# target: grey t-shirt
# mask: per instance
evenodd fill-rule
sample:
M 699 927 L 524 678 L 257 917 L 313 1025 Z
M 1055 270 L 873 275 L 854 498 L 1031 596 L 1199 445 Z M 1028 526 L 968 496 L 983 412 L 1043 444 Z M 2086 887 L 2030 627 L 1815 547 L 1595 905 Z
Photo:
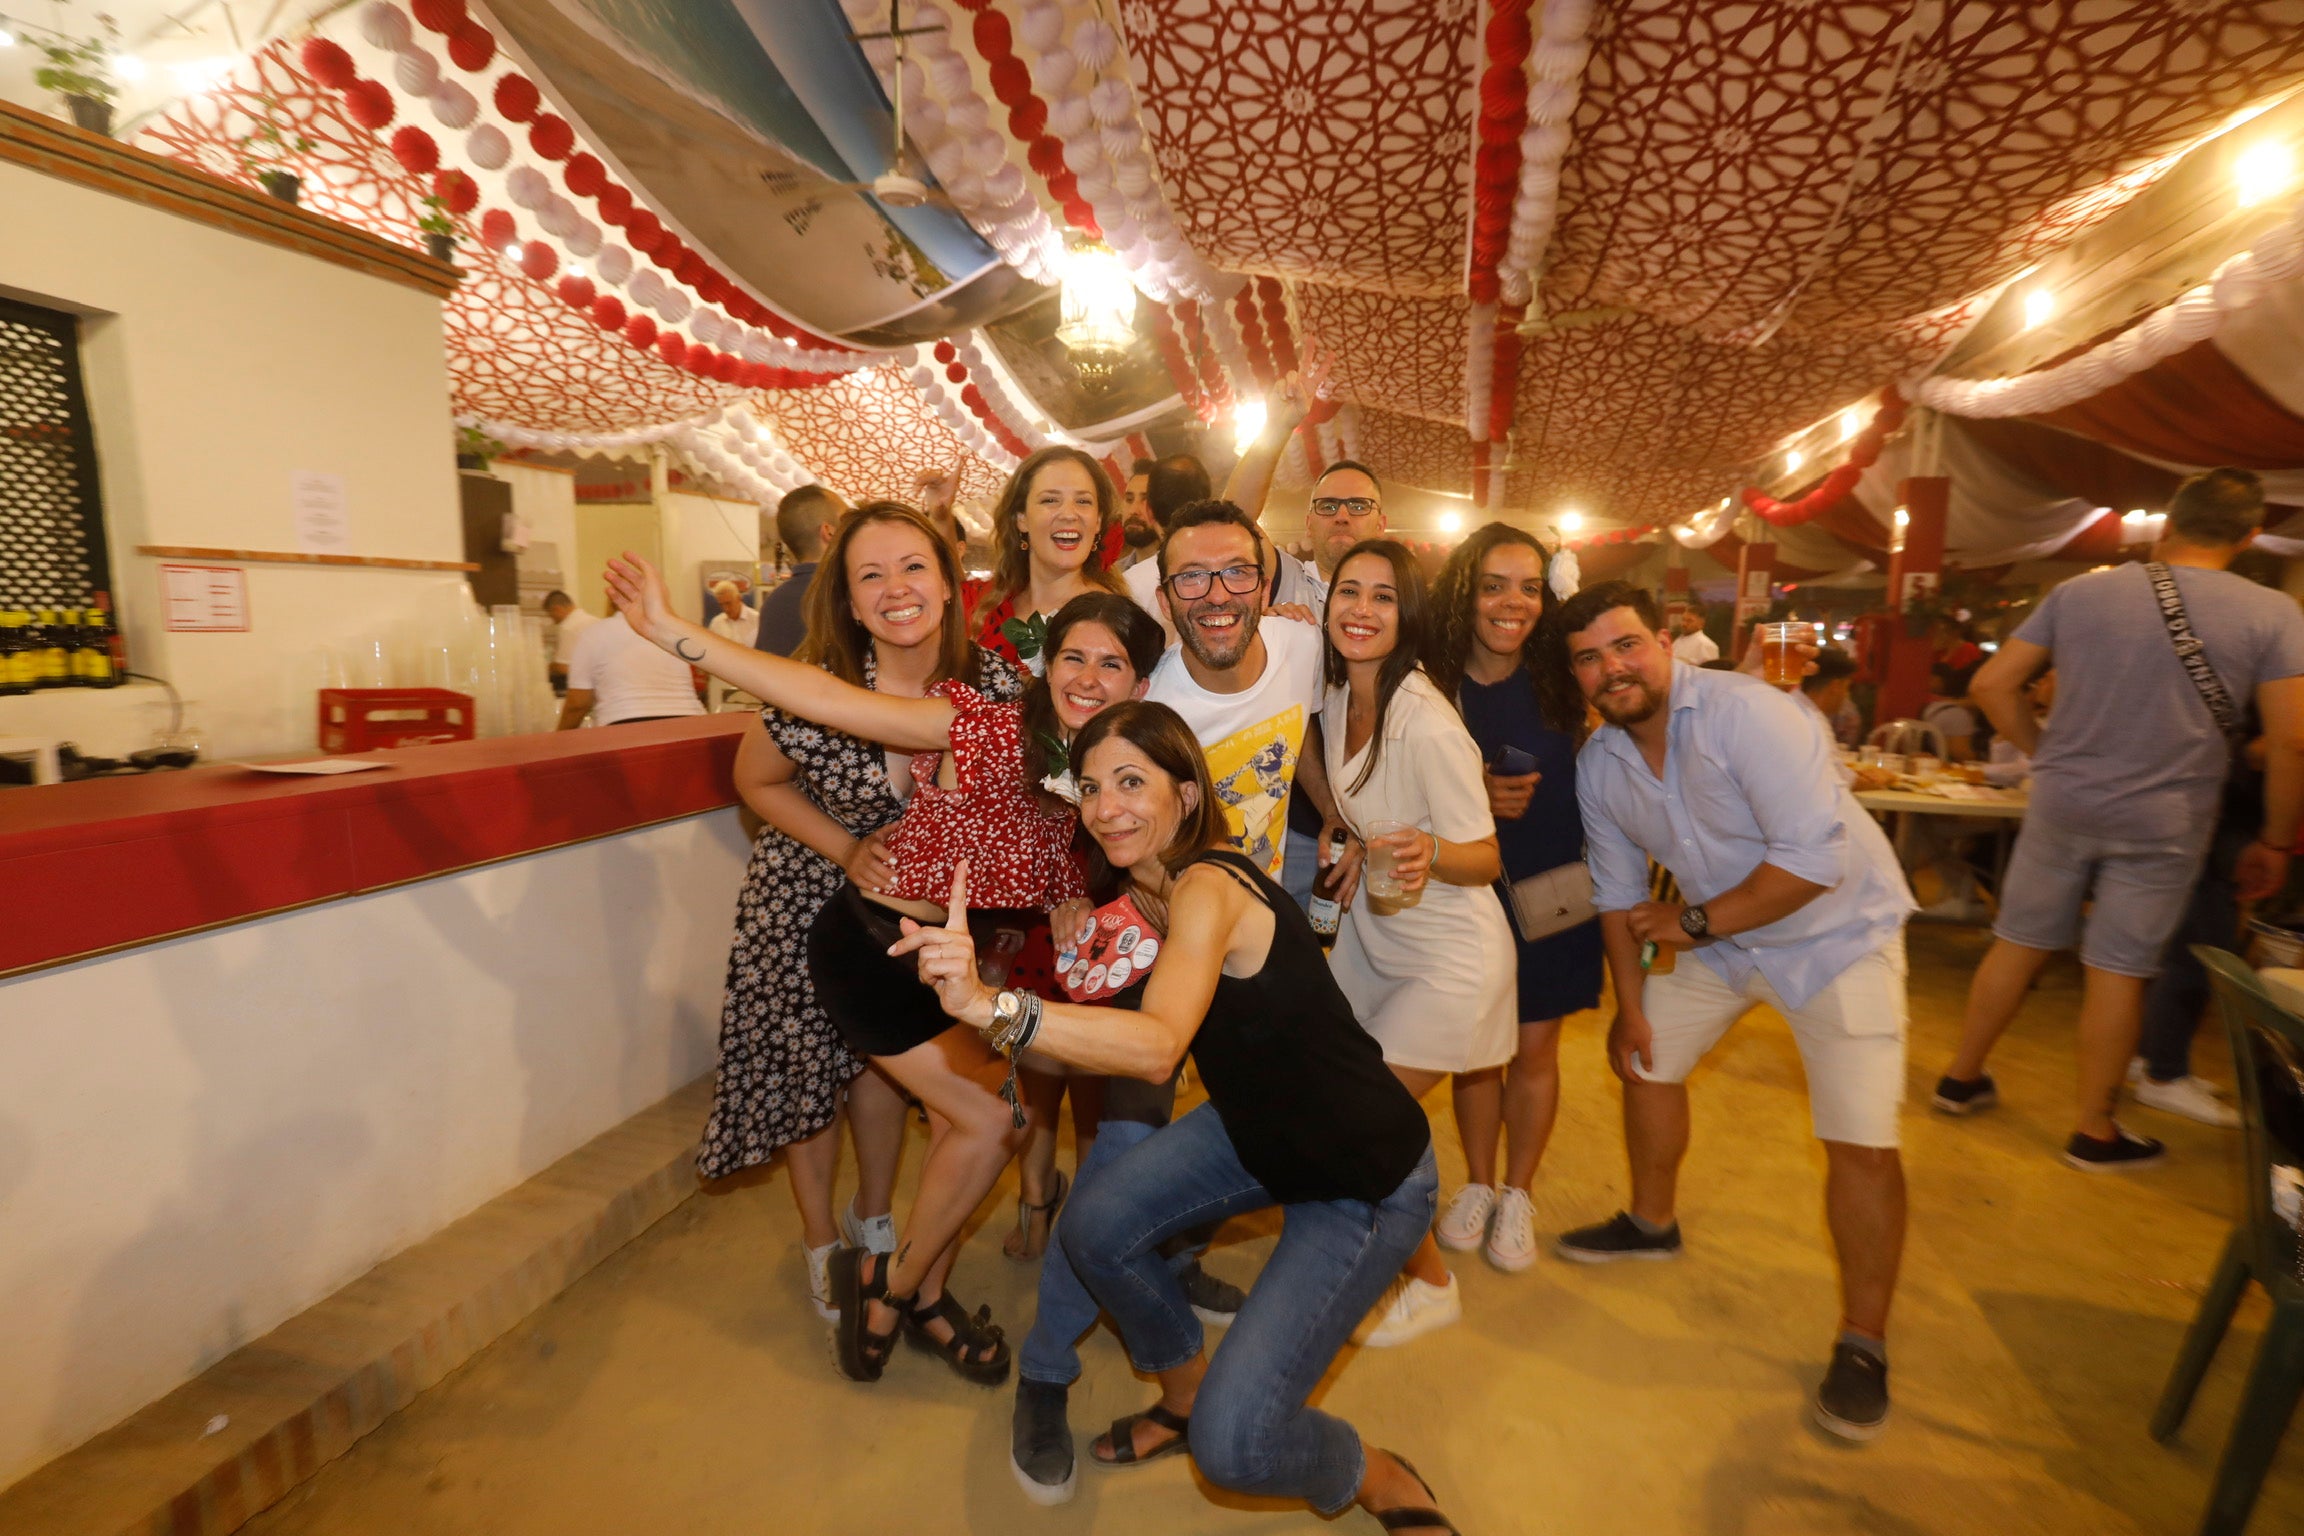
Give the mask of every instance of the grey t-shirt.
M 2057 672 L 2055 697 L 2033 765 L 2033 811 L 2061 824 L 2088 828 L 2108 836 L 2207 838 L 2229 764 L 2230 748 L 2175 653 L 2144 568 L 2138 563 L 2075 578 L 2053 589 L 2014 637 L 2050 649 Z M 2226 571 L 2172 567 L 2189 621 L 2219 679 L 2243 709 L 2262 683 L 2304 674 L 2304 618 L 2293 598 Z

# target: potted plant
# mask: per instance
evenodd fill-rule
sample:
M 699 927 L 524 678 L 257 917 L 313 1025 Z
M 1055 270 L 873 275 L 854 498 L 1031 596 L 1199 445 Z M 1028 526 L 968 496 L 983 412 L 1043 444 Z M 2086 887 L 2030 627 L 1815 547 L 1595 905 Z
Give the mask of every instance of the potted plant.
M 472 426 L 459 426 L 457 430 L 457 451 L 456 460 L 458 468 L 486 472 L 491 461 L 507 451 L 506 445 Z
M 235 139 L 243 170 L 252 176 L 268 195 L 294 206 L 300 199 L 301 176 L 285 164 L 290 155 L 311 152 L 314 143 L 290 123 L 283 123 L 283 105 L 269 94 L 258 97 L 263 115 L 247 133 Z
M 420 202 L 425 211 L 416 223 L 424 236 L 427 252 L 434 260 L 452 262 L 457 249 L 456 228 L 443 199 L 436 195 L 427 195 Z
M 102 35 L 80 39 L 57 33 L 36 44 L 47 63 L 35 70 L 34 85 L 62 96 L 74 123 L 86 131 L 109 135 L 118 87 L 109 72 L 109 60 L 117 52 L 118 30 L 109 13 L 96 16 Z

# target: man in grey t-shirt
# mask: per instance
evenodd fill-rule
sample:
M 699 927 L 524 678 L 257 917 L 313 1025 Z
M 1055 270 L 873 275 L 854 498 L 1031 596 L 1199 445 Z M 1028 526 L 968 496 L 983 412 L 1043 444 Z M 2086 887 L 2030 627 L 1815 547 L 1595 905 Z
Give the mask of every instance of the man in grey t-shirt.
M 2135 1166 L 2164 1156 L 2162 1143 L 2124 1131 L 2112 1118 L 2117 1093 L 2138 1037 L 2143 993 L 2184 910 L 2208 848 L 2234 748 L 2177 652 L 2146 566 L 2131 565 L 2076 578 L 2055 589 L 1973 679 L 1971 695 L 2012 745 L 2033 755 L 2032 800 L 2005 877 L 1994 943 L 1971 982 L 1961 1046 L 1933 1095 L 1937 1108 L 1963 1115 L 1997 1097 L 1985 1061 L 2050 952 L 2079 945 L 2086 978 L 2078 1025 L 2079 1117 L 2064 1159 L 2087 1170 Z M 2264 819 L 2259 838 L 2238 860 L 2234 877 L 2243 901 L 2270 895 L 2283 885 L 2304 799 L 2304 626 L 2295 600 L 2225 570 L 2260 527 L 2264 503 L 2258 478 L 2244 470 L 2218 469 L 2187 479 L 2170 502 L 2168 532 L 2155 557 L 2171 571 L 2188 623 L 2237 712 L 2255 702 L 2267 749 Z M 2050 664 L 2058 670 L 2055 704 L 2044 730 L 2021 699 L 2023 685 Z

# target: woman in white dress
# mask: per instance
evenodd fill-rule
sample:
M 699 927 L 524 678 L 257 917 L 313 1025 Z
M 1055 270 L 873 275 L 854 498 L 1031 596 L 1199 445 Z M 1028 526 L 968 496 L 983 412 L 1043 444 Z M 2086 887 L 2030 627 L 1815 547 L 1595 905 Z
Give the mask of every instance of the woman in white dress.
M 1370 540 L 1355 546 L 1337 564 L 1325 614 L 1327 693 L 1322 713 L 1326 764 L 1339 815 L 1369 848 L 1370 860 L 1390 858 L 1397 898 L 1371 898 L 1365 873 L 1341 924 L 1330 962 L 1336 979 L 1396 1076 L 1419 1098 L 1450 1074 L 1495 1069 L 1511 1059 L 1516 1047 L 1515 952 L 1502 908 L 1489 887 L 1502 869 L 1479 751 L 1460 717 L 1417 664 L 1426 635 L 1426 593 L 1412 554 L 1395 540 Z M 1460 1291 L 1429 1234 L 1361 1339 L 1372 1346 L 1402 1343 L 1460 1317 Z M 1380 822 L 1398 823 L 1403 830 L 1378 832 Z

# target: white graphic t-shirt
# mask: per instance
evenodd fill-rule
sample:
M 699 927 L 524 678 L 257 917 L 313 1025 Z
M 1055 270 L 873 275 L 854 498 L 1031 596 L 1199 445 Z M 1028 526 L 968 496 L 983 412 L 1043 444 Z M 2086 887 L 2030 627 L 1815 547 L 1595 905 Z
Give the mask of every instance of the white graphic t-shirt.
M 1276 880 L 1280 878 L 1286 841 L 1287 806 L 1309 721 L 1320 712 L 1323 694 L 1321 635 L 1317 628 L 1294 620 L 1265 616 L 1259 629 L 1267 652 L 1265 669 L 1252 686 L 1237 693 L 1209 693 L 1190 677 L 1180 648 L 1171 648 L 1155 668 L 1145 698 L 1174 708 L 1197 736 L 1237 846 Z

